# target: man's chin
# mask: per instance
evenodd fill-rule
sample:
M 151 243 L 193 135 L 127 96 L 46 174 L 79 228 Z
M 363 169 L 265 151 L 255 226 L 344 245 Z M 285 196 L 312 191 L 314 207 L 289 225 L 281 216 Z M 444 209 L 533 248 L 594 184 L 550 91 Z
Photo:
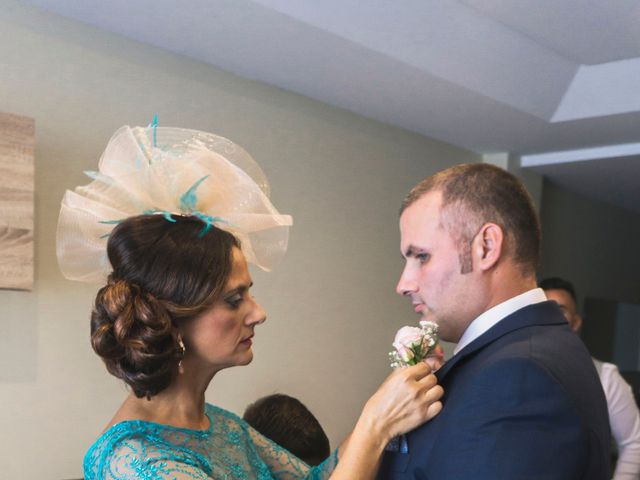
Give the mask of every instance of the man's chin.
M 439 327 L 439 323 L 437 318 L 429 311 L 427 312 L 423 312 L 422 317 L 421 315 L 420 321 L 427 321 L 432 322 L 438 325 Z

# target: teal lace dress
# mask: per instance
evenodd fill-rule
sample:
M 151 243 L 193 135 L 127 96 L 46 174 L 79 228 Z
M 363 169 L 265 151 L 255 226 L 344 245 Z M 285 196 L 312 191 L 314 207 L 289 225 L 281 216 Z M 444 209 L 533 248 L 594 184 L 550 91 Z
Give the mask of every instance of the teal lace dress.
M 193 430 L 137 420 L 121 422 L 108 429 L 89 449 L 84 459 L 84 474 L 86 480 L 127 480 L 131 479 L 158 480 L 228 480 L 244 479 L 269 480 L 273 479 L 294 480 L 326 480 L 338 463 L 337 450 L 323 464 L 312 468 L 287 451 L 260 434 L 240 418 L 232 413 L 207 403 L 205 412 L 210 421 L 208 430 Z

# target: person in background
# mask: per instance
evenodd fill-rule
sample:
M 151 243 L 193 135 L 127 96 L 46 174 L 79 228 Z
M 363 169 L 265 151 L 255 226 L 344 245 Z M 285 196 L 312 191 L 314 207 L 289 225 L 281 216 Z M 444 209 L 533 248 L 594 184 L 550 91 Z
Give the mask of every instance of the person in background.
M 318 420 L 300 400 L 284 394 L 273 394 L 259 399 L 247 407 L 243 415 L 243 419 L 256 430 L 310 465 L 314 466 L 322 463 L 330 454 L 330 444 L 328 438 Z
M 593 360 L 600 378 L 607 402 L 611 432 L 617 448 L 618 456 L 613 480 L 640 480 L 640 414 L 631 387 L 620 374 L 616 365 L 594 359 Z M 572 283 L 559 277 L 550 277 L 539 282 L 540 288 L 544 289 L 548 299 L 556 302 L 559 306 L 573 331 L 579 334 L 582 324 L 582 319 L 577 310 L 577 297 Z

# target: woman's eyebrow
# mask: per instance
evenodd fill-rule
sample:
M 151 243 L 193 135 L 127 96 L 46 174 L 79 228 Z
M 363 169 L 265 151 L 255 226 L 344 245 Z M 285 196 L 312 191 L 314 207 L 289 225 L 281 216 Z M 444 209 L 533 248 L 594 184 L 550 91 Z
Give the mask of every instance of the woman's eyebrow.
M 232 294 L 235 293 L 243 292 L 249 289 L 253 286 L 253 281 L 252 281 L 248 284 L 239 284 L 235 286 L 227 291 L 223 293 L 223 296 L 227 296 Z

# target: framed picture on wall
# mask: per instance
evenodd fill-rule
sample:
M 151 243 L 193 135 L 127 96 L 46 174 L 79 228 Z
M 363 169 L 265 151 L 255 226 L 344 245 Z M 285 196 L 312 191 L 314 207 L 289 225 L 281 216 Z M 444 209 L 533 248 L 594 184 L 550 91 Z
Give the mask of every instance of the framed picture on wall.
M 35 121 L 27 117 L 0 112 L 0 289 L 32 290 L 33 286 L 34 268 L 34 246 L 33 242 L 34 222 L 34 145 Z

